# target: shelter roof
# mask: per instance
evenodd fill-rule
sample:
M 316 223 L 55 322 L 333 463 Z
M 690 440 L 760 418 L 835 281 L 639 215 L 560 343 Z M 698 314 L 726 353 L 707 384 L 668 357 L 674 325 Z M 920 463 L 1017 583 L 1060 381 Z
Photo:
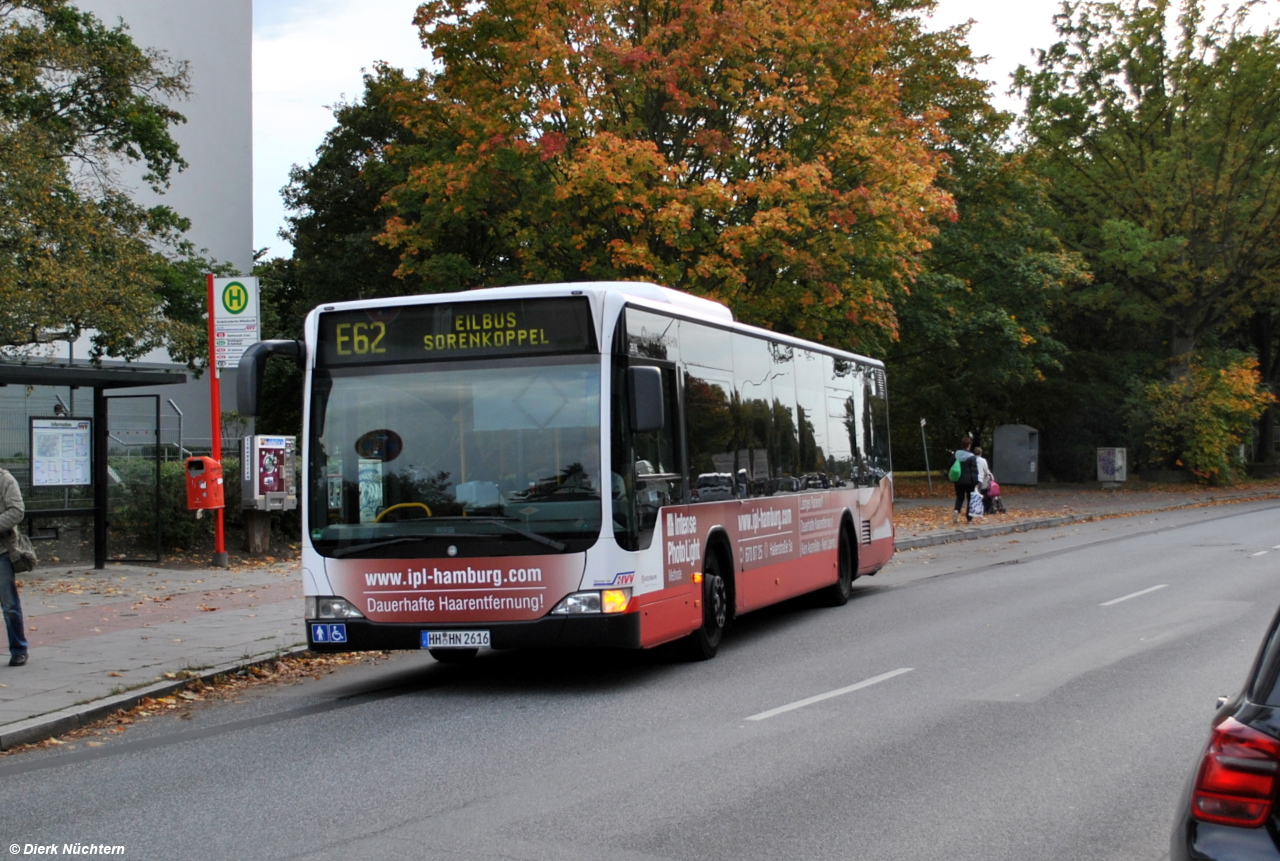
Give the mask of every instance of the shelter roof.
M 102 389 L 153 386 L 185 383 L 189 379 L 186 370 L 168 366 L 121 363 L 97 365 L 87 362 L 33 360 L 29 361 L 0 361 L 0 385 L 76 386 Z

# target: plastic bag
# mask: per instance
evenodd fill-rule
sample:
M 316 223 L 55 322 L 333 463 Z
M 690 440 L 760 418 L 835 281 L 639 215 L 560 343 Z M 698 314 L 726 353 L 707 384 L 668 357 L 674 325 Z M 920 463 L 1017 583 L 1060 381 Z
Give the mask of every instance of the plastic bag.
M 976 517 L 983 516 L 985 508 L 983 498 L 980 492 L 975 490 L 970 494 L 969 501 L 969 513 L 971 517 Z

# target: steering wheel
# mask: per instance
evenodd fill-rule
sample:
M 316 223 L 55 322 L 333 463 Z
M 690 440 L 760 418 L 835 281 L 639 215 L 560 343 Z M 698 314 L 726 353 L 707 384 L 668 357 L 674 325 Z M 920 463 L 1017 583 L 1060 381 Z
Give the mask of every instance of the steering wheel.
M 377 515 L 374 522 L 377 523 L 382 522 L 383 518 L 388 514 L 399 509 L 414 508 L 414 507 L 423 509 L 429 518 L 434 515 L 431 510 L 426 504 L 419 502 L 407 502 L 400 503 L 390 506 Z

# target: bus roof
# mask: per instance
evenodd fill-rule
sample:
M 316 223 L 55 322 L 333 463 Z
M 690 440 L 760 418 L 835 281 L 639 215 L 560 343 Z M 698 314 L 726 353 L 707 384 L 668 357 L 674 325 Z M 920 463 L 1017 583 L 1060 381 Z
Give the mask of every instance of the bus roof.
M 607 296 L 622 296 L 626 302 L 633 299 L 654 310 L 666 305 L 669 310 L 711 323 L 773 339 L 807 349 L 852 357 L 879 367 L 885 367 L 881 361 L 817 342 L 813 342 L 736 321 L 730 309 L 719 302 L 648 282 L 618 281 L 591 281 L 587 282 L 565 282 L 481 288 L 460 292 L 391 297 L 330 303 L 320 306 L 317 311 L 330 311 L 458 301 L 476 301 L 542 297 L 570 293 L 603 299 Z
M 669 305 L 726 323 L 735 322 L 731 311 L 723 304 L 687 293 L 647 282 L 607 281 L 567 282 L 481 288 L 463 292 L 416 295 L 327 303 L 319 309 L 323 311 L 456 301 L 482 301 L 488 299 L 530 298 L 562 294 L 566 291 L 601 296 L 611 293 L 623 293 L 637 298 Z

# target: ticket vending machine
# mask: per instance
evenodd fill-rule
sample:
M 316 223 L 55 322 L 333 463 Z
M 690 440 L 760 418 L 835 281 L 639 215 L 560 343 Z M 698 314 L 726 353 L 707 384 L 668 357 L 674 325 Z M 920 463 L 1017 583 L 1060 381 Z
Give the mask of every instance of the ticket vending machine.
M 296 510 L 298 504 L 296 478 L 296 436 L 255 435 L 243 437 L 242 468 L 242 500 L 244 509 L 262 511 Z

